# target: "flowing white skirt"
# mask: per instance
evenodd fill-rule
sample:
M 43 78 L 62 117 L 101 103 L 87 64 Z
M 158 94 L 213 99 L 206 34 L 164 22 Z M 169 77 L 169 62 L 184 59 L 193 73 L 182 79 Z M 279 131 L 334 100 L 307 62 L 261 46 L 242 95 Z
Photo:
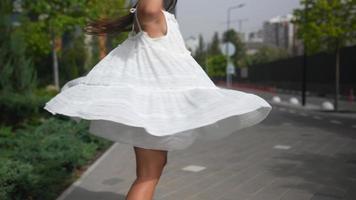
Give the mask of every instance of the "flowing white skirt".
M 90 133 L 117 142 L 121 142 L 148 149 L 171 150 L 185 149 L 194 143 L 198 139 L 209 140 L 223 138 L 241 129 L 257 124 L 266 118 L 272 108 L 270 104 L 260 97 L 256 95 L 240 91 L 221 88 L 216 86 L 187 51 L 178 54 L 159 52 L 148 49 L 142 48 L 135 52 L 128 52 L 128 45 L 133 45 L 127 40 L 112 51 L 103 59 L 86 75 L 70 81 L 63 86 L 60 92 L 47 103 L 44 108 L 53 114 L 62 114 L 77 120 L 83 119 L 90 120 Z

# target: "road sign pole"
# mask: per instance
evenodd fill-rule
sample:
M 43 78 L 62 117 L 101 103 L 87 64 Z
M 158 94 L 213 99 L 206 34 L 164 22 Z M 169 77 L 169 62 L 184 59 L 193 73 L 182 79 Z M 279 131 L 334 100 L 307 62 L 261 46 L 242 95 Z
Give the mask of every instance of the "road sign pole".
M 230 88 L 229 77 L 228 68 L 230 60 L 229 49 L 228 45 L 227 44 L 227 38 L 228 32 L 230 28 L 230 16 L 231 10 L 229 7 L 227 15 L 227 22 L 226 39 L 226 44 L 225 46 L 226 50 L 225 54 L 226 52 L 226 85 L 229 89 Z
M 227 9 L 227 22 L 226 39 L 226 58 L 226 84 L 228 88 L 231 87 L 232 79 L 232 74 L 230 73 L 229 66 L 231 61 L 230 60 L 230 55 L 231 57 L 229 50 L 228 41 L 228 32 L 230 28 L 230 24 L 231 20 L 230 21 L 231 10 L 241 8 L 245 6 L 245 5 L 246 4 L 242 3 L 235 6 L 232 6 Z

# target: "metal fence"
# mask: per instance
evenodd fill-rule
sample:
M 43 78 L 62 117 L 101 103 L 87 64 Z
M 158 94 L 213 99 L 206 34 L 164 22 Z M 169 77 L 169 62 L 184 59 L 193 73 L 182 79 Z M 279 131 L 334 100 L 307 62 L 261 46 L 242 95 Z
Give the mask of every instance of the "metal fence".
M 237 68 L 236 74 L 233 78 L 233 83 L 248 84 L 253 84 L 257 86 L 274 87 L 281 89 L 299 91 L 301 90 L 302 82 L 302 78 L 303 56 L 290 58 L 248 67 L 248 75 L 245 79 L 241 75 L 241 70 Z M 335 82 L 335 54 L 320 53 L 309 56 L 307 60 L 307 92 L 314 93 L 320 96 L 326 96 L 334 94 Z M 340 94 L 347 97 L 351 92 L 356 90 L 356 46 L 352 46 L 350 47 L 346 47 L 341 50 L 340 61 Z M 224 80 L 224 77 L 213 77 L 213 81 L 220 81 Z

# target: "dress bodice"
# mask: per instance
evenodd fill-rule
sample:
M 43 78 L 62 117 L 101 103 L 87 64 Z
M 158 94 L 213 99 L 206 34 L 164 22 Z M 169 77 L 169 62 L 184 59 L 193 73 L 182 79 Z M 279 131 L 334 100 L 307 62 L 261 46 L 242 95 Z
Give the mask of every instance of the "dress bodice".
M 135 43 L 134 47 L 143 48 L 147 47 L 152 48 L 159 50 L 167 51 L 186 54 L 186 53 L 190 54 L 191 52 L 186 48 L 185 43 L 180 30 L 179 25 L 176 19 L 174 14 L 164 10 L 162 10 L 164 15 L 167 28 L 167 31 L 165 35 L 157 37 L 153 37 L 149 36 L 147 32 L 142 29 L 138 20 L 136 11 L 134 18 L 137 22 L 139 28 L 139 32 L 135 33 L 133 28 L 129 35 L 128 40 Z
M 101 84 L 127 86 L 140 90 L 144 89 L 148 91 L 157 90 L 170 90 L 170 88 L 183 89 L 194 87 L 201 87 L 216 88 L 215 84 L 209 78 L 200 65 L 193 58 L 190 51 L 186 48 L 185 43 L 180 31 L 178 23 L 174 15 L 162 9 L 167 26 L 167 30 L 165 35 L 158 37 L 151 37 L 143 30 L 139 28 L 140 31 L 136 33 L 133 28 L 129 35 L 129 37 L 116 47 L 89 72 L 86 80 L 86 84 Z M 137 19 L 136 13 L 134 18 Z

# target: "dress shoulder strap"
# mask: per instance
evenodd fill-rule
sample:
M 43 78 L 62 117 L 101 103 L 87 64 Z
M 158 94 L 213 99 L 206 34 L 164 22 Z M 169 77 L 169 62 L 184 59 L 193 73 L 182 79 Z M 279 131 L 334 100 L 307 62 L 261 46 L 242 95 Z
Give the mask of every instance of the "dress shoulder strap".
M 132 13 L 134 13 L 134 20 L 132 24 L 132 32 L 134 32 L 135 21 L 137 23 L 140 33 L 142 30 L 142 29 L 137 16 L 137 8 L 131 8 L 130 11 Z
M 137 9 L 136 9 L 135 13 L 134 16 L 135 14 L 135 19 L 137 23 L 139 30 L 142 31 L 141 24 L 140 26 L 139 20 L 137 16 Z

